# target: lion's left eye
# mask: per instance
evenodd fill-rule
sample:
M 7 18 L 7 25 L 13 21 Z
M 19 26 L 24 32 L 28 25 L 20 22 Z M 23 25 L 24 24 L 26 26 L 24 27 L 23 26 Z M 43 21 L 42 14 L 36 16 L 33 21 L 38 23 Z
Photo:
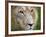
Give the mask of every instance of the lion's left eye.
M 33 9 L 30 11 L 33 12 Z

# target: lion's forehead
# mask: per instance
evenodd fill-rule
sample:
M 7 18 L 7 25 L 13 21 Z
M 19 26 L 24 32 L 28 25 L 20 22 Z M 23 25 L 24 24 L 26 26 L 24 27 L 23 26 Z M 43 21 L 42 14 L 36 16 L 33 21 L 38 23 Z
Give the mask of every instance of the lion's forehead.
M 34 7 L 26 6 L 20 6 L 18 7 L 17 8 L 17 9 L 22 10 L 29 10 L 33 9 L 34 11 Z

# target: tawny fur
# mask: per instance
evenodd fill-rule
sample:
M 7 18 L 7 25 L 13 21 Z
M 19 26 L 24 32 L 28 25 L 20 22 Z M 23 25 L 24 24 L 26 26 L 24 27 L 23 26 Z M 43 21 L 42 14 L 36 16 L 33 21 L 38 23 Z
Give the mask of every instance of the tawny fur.
M 18 29 L 21 28 L 23 30 L 33 30 L 35 22 L 35 15 L 36 9 L 37 8 L 33 7 L 22 6 L 18 7 L 20 6 L 16 7 L 13 6 L 12 11 L 13 12 L 12 15 L 14 19 L 15 23 L 15 29 L 18 28 Z M 32 24 L 32 26 L 31 26 L 27 24 Z

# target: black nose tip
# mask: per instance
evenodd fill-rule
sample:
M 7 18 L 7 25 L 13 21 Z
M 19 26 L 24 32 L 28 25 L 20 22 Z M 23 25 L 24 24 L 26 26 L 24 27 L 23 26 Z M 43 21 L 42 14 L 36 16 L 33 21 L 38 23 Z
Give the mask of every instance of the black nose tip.
M 31 26 L 34 24 L 27 24 Z

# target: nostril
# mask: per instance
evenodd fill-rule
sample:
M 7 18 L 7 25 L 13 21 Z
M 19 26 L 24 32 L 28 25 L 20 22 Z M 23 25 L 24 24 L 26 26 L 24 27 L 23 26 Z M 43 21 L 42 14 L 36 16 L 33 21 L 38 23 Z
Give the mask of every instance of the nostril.
M 34 24 L 27 24 L 31 26 Z

